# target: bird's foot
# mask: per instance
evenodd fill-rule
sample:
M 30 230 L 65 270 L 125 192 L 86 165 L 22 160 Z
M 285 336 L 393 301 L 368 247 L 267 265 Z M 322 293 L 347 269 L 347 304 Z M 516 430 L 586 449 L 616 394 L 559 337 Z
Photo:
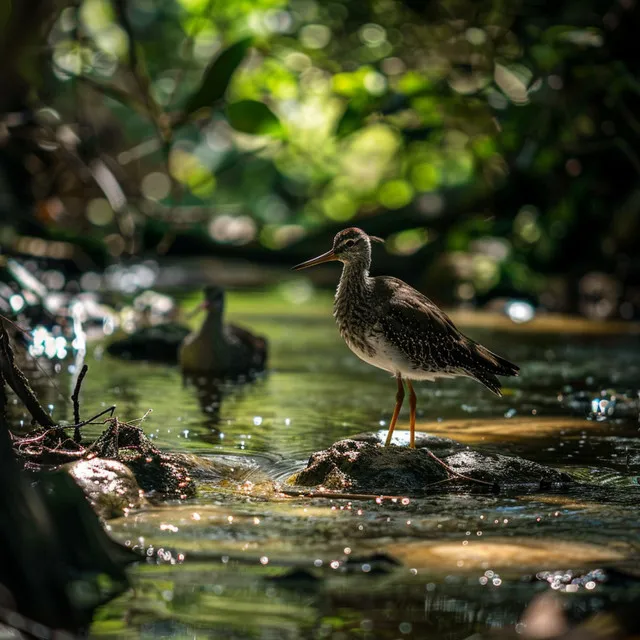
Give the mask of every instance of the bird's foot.
M 442 460 L 434 454 L 428 449 L 425 448 L 426 453 L 447 471 L 451 477 L 450 479 L 455 479 L 457 478 L 480 484 L 493 487 L 494 483 L 489 482 L 474 478 L 460 473 L 456 471 Z M 415 445 L 412 447 L 415 448 Z

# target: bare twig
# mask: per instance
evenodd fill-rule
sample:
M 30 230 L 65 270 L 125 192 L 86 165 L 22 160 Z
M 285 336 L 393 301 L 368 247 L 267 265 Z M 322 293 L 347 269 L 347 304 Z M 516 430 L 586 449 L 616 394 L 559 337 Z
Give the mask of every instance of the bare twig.
M 88 369 L 88 365 L 84 364 L 78 376 L 74 390 L 74 391 L 71 397 L 73 403 L 74 421 L 79 426 L 80 420 L 80 416 L 79 397 L 81 386 Z M 78 426 L 76 426 L 74 433 L 74 442 L 81 443 L 81 434 Z
M 92 424 L 96 419 L 108 413 L 110 414 L 110 419 L 113 418 L 113 414 L 116 408 L 116 405 L 113 405 L 105 409 L 92 417 L 84 421 L 78 423 L 74 425 L 68 425 L 69 427 L 78 428 L 84 426 L 88 424 Z
M 70 424 L 56 425 L 37 435 L 38 436 L 26 437 L 21 437 L 13 436 L 13 440 L 18 446 L 22 446 L 30 444 L 34 444 L 40 442 L 46 438 L 53 432 L 62 432 L 66 429 L 72 428 L 76 430 L 86 425 L 95 423 L 96 420 L 104 415 L 109 414 L 109 417 L 100 424 L 104 424 L 113 419 L 113 414 L 117 405 L 113 405 L 86 420 L 75 424 Z M 74 435 L 74 441 L 79 444 Z
M 281 489 L 279 492 L 290 497 L 315 498 L 323 498 L 343 500 L 373 500 L 381 502 L 386 500 L 396 502 L 409 499 L 405 496 L 376 494 L 346 493 L 334 491 L 314 490 L 309 491 L 292 489 Z M 459 479 L 463 479 L 468 481 L 493 487 L 494 483 L 487 482 L 469 477 L 458 473 L 447 467 L 454 476 L 428 484 L 424 488 L 429 488 Z
M 452 477 L 449 479 L 456 479 L 456 478 L 488 486 L 493 487 L 495 483 L 485 481 L 468 476 L 458 472 L 453 469 L 429 450 L 425 448 L 425 452 L 436 462 L 446 470 Z
M 145 116 L 149 115 L 148 107 L 143 103 L 124 90 L 114 84 L 96 81 L 92 78 L 85 75 L 71 73 L 65 69 L 58 68 L 67 75 L 71 77 L 75 80 L 86 85 L 95 91 L 104 95 Z
M 309 491 L 299 490 L 281 489 L 280 492 L 288 496 L 293 497 L 324 498 L 346 500 L 368 500 L 383 501 L 381 500 L 401 501 L 407 497 L 405 496 L 388 495 L 374 494 L 346 493 L 328 491 L 321 491 L 313 490 Z
M 25 354 L 31 359 L 38 369 L 48 380 L 51 385 L 55 390 L 61 400 L 66 400 L 66 398 L 53 379 L 41 365 L 36 357 L 31 354 L 26 349 Z M 31 334 L 9 318 L 0 314 L 0 320 L 8 323 L 24 335 L 26 339 L 31 339 Z
M 34 421 L 44 427 L 52 427 L 56 425 L 51 417 L 41 406 L 22 371 L 18 368 L 14 361 L 14 355 L 9 340 L 9 336 L 6 330 L 3 319 L 0 318 L 0 370 L 6 382 L 13 390 L 23 403 L 31 415 Z
M 71 398 L 73 402 L 74 418 L 75 423 L 78 424 L 80 423 L 79 395 L 82 383 L 86 374 L 88 370 L 88 365 L 84 364 L 78 376 L 74 390 Z

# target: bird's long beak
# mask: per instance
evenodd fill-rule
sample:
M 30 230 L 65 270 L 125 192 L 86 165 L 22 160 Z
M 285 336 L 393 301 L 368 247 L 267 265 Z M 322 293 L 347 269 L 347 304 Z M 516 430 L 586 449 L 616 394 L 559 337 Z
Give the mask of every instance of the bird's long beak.
M 292 270 L 299 270 L 303 269 L 327 262 L 332 261 L 338 260 L 334 253 L 333 248 L 325 253 L 317 257 L 304 262 L 292 267 Z
M 190 320 L 203 311 L 208 310 L 210 307 L 209 301 L 205 300 L 192 310 L 186 315 L 187 320 Z

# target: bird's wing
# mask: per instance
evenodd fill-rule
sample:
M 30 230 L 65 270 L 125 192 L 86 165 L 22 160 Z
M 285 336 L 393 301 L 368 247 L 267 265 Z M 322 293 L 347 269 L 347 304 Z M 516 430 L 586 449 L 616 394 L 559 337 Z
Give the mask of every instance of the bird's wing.
M 249 354 L 252 354 L 252 358 L 258 365 L 264 365 L 267 355 L 267 350 L 268 346 L 265 337 L 254 335 L 249 331 L 237 325 L 230 324 L 226 326 L 229 333 L 233 335 L 234 340 L 238 341 L 242 344 Z
M 464 346 L 468 339 L 460 333 L 448 316 L 428 298 L 402 281 L 391 277 L 375 278 L 375 297 L 385 301 L 382 305 L 380 317 L 383 331 L 395 347 L 401 350 L 413 364 L 421 368 L 445 369 L 456 364 L 452 357 Z
M 227 326 L 229 330 L 235 337 L 246 345 L 255 346 L 263 346 L 266 342 L 264 338 L 260 336 L 256 336 L 246 329 L 234 324 L 228 324 Z
M 498 394 L 500 385 L 495 375 L 517 375 L 518 367 L 504 359 L 462 334 L 455 326 L 448 316 L 428 298 L 400 280 L 388 277 L 375 278 L 376 297 L 385 301 L 382 306 L 380 317 L 381 327 L 389 341 L 406 356 L 416 368 L 426 371 L 450 371 L 469 375 L 477 379 Z

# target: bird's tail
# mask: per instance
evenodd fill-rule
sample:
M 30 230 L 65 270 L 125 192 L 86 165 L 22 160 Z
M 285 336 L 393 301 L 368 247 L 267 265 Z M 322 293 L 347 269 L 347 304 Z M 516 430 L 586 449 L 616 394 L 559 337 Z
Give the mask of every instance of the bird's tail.
M 497 376 L 511 376 L 515 377 L 519 375 L 519 367 L 511 362 L 492 352 L 483 346 L 474 342 L 470 346 L 473 356 L 473 366 L 468 370 L 469 375 L 479 381 L 494 393 L 500 397 L 502 396 L 501 389 L 501 382 Z

